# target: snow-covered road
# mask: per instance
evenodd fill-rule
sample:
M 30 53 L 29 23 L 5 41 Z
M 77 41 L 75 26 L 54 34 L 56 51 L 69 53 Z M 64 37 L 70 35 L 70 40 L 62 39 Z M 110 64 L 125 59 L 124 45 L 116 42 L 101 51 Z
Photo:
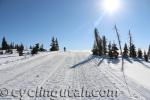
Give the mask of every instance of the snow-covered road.
M 130 95 L 123 79 L 120 73 L 115 73 L 114 69 L 112 68 L 110 63 L 108 63 L 106 59 L 91 56 L 89 52 L 55 52 L 53 53 L 48 53 L 22 61 L 17 63 L 15 62 L 9 63 L 5 65 L 0 65 L 0 100 L 29 100 L 150 100 L 149 91 L 141 87 L 137 87 L 134 85 L 139 85 L 129 80 L 128 81 L 129 85 Z M 99 62 L 103 62 L 100 65 Z

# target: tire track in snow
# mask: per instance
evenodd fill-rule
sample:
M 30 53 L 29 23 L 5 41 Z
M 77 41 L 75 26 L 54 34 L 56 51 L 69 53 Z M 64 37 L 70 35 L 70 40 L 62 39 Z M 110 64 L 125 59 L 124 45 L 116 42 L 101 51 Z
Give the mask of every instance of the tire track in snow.
M 114 88 L 115 90 L 116 87 L 111 82 L 108 78 L 109 77 L 104 76 L 106 75 L 101 72 L 102 71 L 97 70 L 96 66 L 95 68 L 95 62 L 92 66 L 91 62 L 90 64 L 86 66 L 86 64 L 79 67 L 81 67 L 81 74 L 82 72 L 81 76 L 83 77 L 84 81 L 83 81 L 81 77 L 82 83 L 83 85 L 84 83 L 86 87 L 89 87 L 94 89 L 98 89 L 101 88 L 99 89 L 107 88 L 104 86 L 108 86 L 110 88 L 111 86 L 112 90 Z M 109 100 L 112 98 L 104 98 L 104 100 L 108 99 Z M 87 72 L 92 73 L 94 74 L 92 75 L 93 74 L 88 74 Z M 103 99 L 101 98 L 97 98 L 98 99 Z M 98 78 L 96 77 L 100 77 L 100 79 Z M 120 99 L 123 97 L 119 97 Z M 96 75 L 97 73 L 99 75 Z M 87 100 L 87 98 L 84 99 Z M 97 99 L 95 98 L 93 98 L 93 99 Z M 93 69 L 88 69 L 91 68 Z M 96 74 L 94 75 L 95 72 Z M 126 97 L 128 97 L 127 95 Z
M 69 77 L 73 77 L 70 75 L 70 73 L 69 69 L 70 71 L 69 66 L 70 65 L 75 61 L 70 59 L 74 58 L 72 56 L 72 54 L 70 58 L 70 56 L 65 56 L 65 60 L 64 58 L 61 64 L 60 62 L 59 64 L 55 70 L 54 70 L 52 74 L 51 72 L 51 75 L 45 79 L 46 80 L 40 85 L 45 87 L 44 88 L 48 89 L 52 89 L 52 90 L 56 88 L 59 89 L 57 88 L 61 88 L 63 89 L 67 87 L 67 85 L 64 85 L 65 82 L 66 84 L 69 78 Z M 42 98 L 42 100 L 46 100 L 49 98 Z M 53 100 L 58 100 L 56 99 L 60 100 L 62 98 L 58 98 Z M 41 98 L 36 98 L 39 99 Z M 64 99 L 66 100 L 66 98 Z M 55 81 L 57 82 L 54 82 Z
M 15 63 L 17 62 L 12 62 L 10 66 L 10 63 L 3 65 L 1 66 L 5 66 L 1 69 L 0 70 L 1 71 L 7 71 L 12 70 L 18 68 L 18 66 L 25 65 L 26 63 L 30 64 L 34 62 L 33 61 L 39 60 L 41 58 L 48 57 L 46 56 L 53 55 L 53 53 L 49 53 L 51 54 L 46 54 L 40 55 L 42 54 L 36 55 L 34 56 L 24 60 L 19 60 L 22 62 L 19 62 Z
M 61 57 L 60 54 L 58 57 L 58 54 L 56 55 L 50 59 L 48 60 L 52 60 L 52 61 L 48 63 L 47 62 L 45 63 L 44 61 L 44 65 L 45 64 L 47 68 L 51 69 L 48 74 L 49 75 L 44 75 L 47 76 L 46 78 L 45 76 L 45 79 L 41 82 L 37 82 L 41 84 L 36 85 L 38 84 L 37 83 L 33 84 L 26 84 L 28 85 L 22 84 L 26 86 L 22 86 L 25 88 L 31 87 L 29 89 L 33 88 L 34 90 L 35 88 L 35 86 L 39 86 L 39 87 L 43 85 L 44 84 L 46 84 L 44 82 L 48 80 L 45 80 L 49 78 L 48 77 L 51 77 L 49 76 L 53 74 L 50 74 L 51 70 L 56 69 L 54 68 L 58 66 L 57 65 L 62 64 L 60 63 L 64 62 L 64 56 Z M 30 98 L 26 96 L 27 97 L 22 98 L 25 100 L 30 100 L 31 99 L 32 100 L 37 98 Z M 34 69 L 33 72 L 31 71 L 28 73 L 32 75 L 34 74 Z M 35 69 L 39 70 L 37 71 L 40 72 L 41 72 L 41 70 L 35 67 Z M 43 69 L 43 66 L 41 65 L 38 67 Z M 56 66 L 51 67 L 51 65 L 56 65 Z M 54 58 L 57 59 L 57 60 L 54 60 Z M 35 81 L 33 80 L 32 80 L 33 82 Z M 56 61 L 58 60 L 59 62 Z M 59 67 L 61 67 L 60 65 Z M 48 71 L 47 69 L 46 71 Z M 54 70 L 53 72 L 55 72 Z
M 51 90 L 56 89 L 60 89 L 58 88 L 63 89 L 68 89 L 68 87 L 69 85 L 71 89 L 78 88 L 79 88 L 78 83 L 77 77 L 78 77 L 77 71 L 74 70 L 76 69 L 70 69 L 71 66 L 74 65 L 80 61 L 79 57 L 75 54 L 71 54 L 73 53 L 69 54 L 69 58 L 68 56 L 66 60 L 65 61 L 67 62 L 65 62 L 63 67 L 59 68 L 55 74 L 53 75 L 53 79 L 51 76 L 48 80 L 47 78 L 48 81 L 44 83 L 45 87 L 48 89 L 53 89 Z M 59 99 L 57 100 L 72 100 L 75 98 L 71 97 L 73 98 L 69 97 L 71 98 L 59 98 L 55 99 L 55 100 Z M 60 81 L 53 83 L 55 82 L 52 82 L 57 80 L 61 80 Z M 44 98 L 41 100 L 45 99 L 43 100 L 47 100 L 48 99 Z M 63 75 L 65 76 L 62 76 Z
M 114 73 L 112 72 L 110 71 L 109 68 L 106 67 L 109 66 L 104 63 L 102 63 L 101 66 L 97 67 L 98 66 L 94 66 L 98 69 L 96 70 L 99 70 L 99 72 L 103 73 L 105 76 L 110 82 L 113 86 L 121 90 L 121 94 L 125 96 L 126 97 L 128 97 L 128 99 L 133 99 L 142 100 L 146 100 L 144 98 L 138 95 L 139 96 L 135 95 L 135 97 L 131 97 L 128 95 L 128 91 L 127 91 L 125 83 L 121 80 L 123 79 L 118 80 L 117 78 L 119 78 L 114 74 L 113 75 L 110 73 Z
M 119 88 L 126 88 L 126 85 L 122 79 L 110 70 L 111 66 L 110 68 L 110 65 L 108 65 L 105 63 L 102 64 L 105 65 L 100 67 L 104 67 L 106 68 L 101 70 L 105 71 L 109 76 L 109 79 L 113 81 L 114 84 L 118 85 Z M 129 87 L 133 97 L 130 98 L 135 98 L 136 100 L 136 98 L 144 100 L 142 99 L 146 98 L 146 100 L 150 98 L 146 96 L 148 95 L 144 95 L 142 91 L 143 90 L 139 90 L 132 86 L 131 85 L 130 83 Z M 126 93 L 127 94 L 128 94 L 127 90 Z M 107 66 L 109 67 L 106 67 Z
M 26 70 L 23 70 L 21 73 L 20 71 L 18 75 L 18 72 L 16 75 L 12 76 L 11 77 L 11 78 L 5 78 L 9 80 L 7 80 L 2 83 L 0 83 L 0 87 L 3 87 L 1 86 L 6 85 L 12 81 L 14 81 L 18 78 L 23 76 L 23 75 L 29 71 L 31 71 L 35 69 L 37 69 L 37 67 L 39 67 L 43 65 L 43 62 L 42 62 L 38 65 L 36 65 L 31 67 Z M 11 76 L 9 75 L 13 72 L 11 70 L 11 73 L 8 71 L 9 77 Z M 17 66 L 16 68 L 20 67 L 21 66 Z M 45 61 L 44 62 L 44 63 L 48 61 L 47 60 Z M 24 65 L 24 66 L 28 66 L 26 65 L 28 64 Z M 8 76 L 6 74 L 3 75 Z M 44 60 L 47 59 L 46 57 Z M 2 74 L 1 76 L 3 76 Z M 46 56 L 47 56 L 47 55 L 46 54 Z M 43 56 L 42 57 L 43 59 Z M 45 57 L 45 56 L 44 55 L 44 57 Z M 53 59 L 53 56 L 52 57 Z M 40 58 L 41 58 L 41 57 L 40 56 Z M 51 57 L 50 56 L 50 58 L 51 58 Z

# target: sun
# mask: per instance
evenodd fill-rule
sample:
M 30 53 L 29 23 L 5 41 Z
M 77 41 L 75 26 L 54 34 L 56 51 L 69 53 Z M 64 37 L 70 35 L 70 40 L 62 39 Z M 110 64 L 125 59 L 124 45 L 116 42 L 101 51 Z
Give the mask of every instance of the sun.
M 120 0 L 104 0 L 103 2 L 103 6 L 102 4 L 104 10 L 107 12 L 112 13 L 113 13 L 120 9 Z

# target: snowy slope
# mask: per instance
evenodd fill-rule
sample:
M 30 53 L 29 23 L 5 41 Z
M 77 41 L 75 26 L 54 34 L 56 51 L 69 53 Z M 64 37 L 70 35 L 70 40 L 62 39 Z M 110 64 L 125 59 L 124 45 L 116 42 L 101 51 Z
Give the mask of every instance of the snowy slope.
M 150 64 L 137 59 L 135 62 L 133 59 L 129 59 L 125 60 L 125 72 L 129 90 L 129 92 L 123 78 L 122 72 L 120 71 L 121 67 L 121 60 L 115 60 L 115 61 L 104 58 L 93 56 L 91 56 L 89 52 L 45 52 L 47 53 L 42 53 L 35 56 L 24 59 L 19 60 L 0 65 L 0 100 L 5 98 L 5 100 L 20 100 L 18 99 L 27 100 L 150 100 L 150 86 L 149 82 L 150 78 L 147 76 L 150 76 Z M 10 59 L 10 57 L 7 57 L 6 61 Z

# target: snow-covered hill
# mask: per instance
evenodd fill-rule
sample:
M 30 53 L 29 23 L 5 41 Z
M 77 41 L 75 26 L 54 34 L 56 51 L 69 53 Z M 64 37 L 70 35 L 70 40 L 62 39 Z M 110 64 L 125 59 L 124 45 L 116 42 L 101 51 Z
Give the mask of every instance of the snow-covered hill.
M 147 62 L 137 59 L 125 59 L 125 71 L 128 87 L 127 87 L 122 74 L 121 69 L 121 59 L 115 60 L 110 60 L 105 57 L 105 58 L 90 55 L 89 52 L 48 52 L 45 53 L 41 53 L 32 57 L 32 56 L 20 58 L 12 56 L 3 56 L 5 57 L 0 56 L 0 100 L 3 100 L 5 97 L 5 100 L 47 100 L 150 100 L 150 77 L 149 79 L 150 73 L 150 63 L 145 63 Z

